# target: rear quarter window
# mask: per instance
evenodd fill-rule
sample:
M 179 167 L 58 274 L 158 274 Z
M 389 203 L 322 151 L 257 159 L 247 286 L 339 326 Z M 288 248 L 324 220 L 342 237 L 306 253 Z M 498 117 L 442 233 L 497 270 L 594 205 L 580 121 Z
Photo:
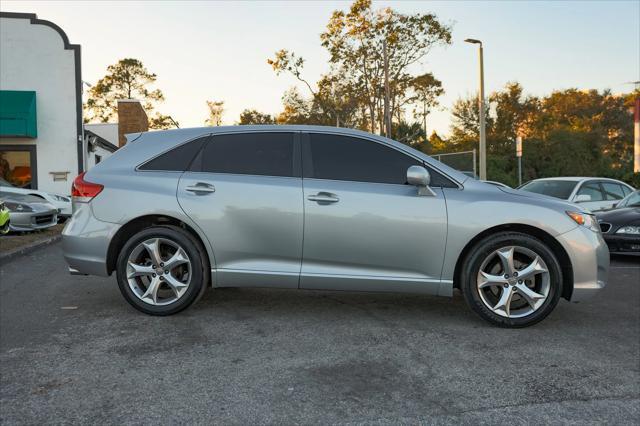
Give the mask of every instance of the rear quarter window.
M 203 144 L 207 137 L 202 137 L 178 146 L 148 161 L 139 167 L 138 170 L 153 171 L 184 171 L 188 170 L 191 163 L 201 149 Z

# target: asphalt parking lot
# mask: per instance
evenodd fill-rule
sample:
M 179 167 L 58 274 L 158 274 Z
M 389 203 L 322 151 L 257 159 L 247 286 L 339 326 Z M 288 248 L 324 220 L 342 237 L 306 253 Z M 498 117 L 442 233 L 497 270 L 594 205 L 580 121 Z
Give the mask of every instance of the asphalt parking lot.
M 598 298 L 578 305 L 562 301 L 549 318 L 532 328 L 517 330 L 497 329 L 486 324 L 468 310 L 460 294 L 452 299 L 426 296 L 253 289 L 210 290 L 195 307 L 179 315 L 163 318 L 145 316 L 132 309 L 120 295 L 114 278 L 68 276 L 59 243 L 0 266 L 0 424 L 75 423 L 327 424 L 362 423 L 458 424 L 497 423 L 530 424 L 553 422 L 632 424 L 640 418 L 640 265 L 638 260 L 614 260 L 610 283 Z

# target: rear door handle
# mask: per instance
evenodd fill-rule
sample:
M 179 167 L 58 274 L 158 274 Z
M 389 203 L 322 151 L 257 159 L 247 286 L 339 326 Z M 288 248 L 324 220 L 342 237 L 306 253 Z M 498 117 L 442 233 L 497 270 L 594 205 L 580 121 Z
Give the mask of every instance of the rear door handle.
M 203 195 L 215 192 L 215 187 L 212 185 L 207 183 L 201 182 L 199 182 L 194 185 L 185 187 L 186 192 L 187 191 L 192 192 L 198 195 Z
M 328 204 L 335 203 L 339 201 L 339 198 L 334 194 L 327 192 L 318 192 L 320 193 L 314 195 L 310 195 L 306 198 L 310 201 L 314 201 L 319 203 L 320 204 Z

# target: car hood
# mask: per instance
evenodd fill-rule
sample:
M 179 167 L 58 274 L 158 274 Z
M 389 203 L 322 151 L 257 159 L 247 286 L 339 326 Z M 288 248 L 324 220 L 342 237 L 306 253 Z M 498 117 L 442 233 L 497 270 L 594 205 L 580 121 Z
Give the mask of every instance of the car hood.
M 617 225 L 636 224 L 636 223 L 640 224 L 640 207 L 623 207 L 602 212 L 598 212 L 596 215 L 599 221 L 602 221 Z
M 553 206 L 559 209 L 578 211 L 577 212 L 589 213 L 589 211 L 578 205 L 565 200 L 554 197 L 532 192 L 509 188 L 501 187 L 495 187 L 505 193 L 515 196 L 538 200 L 546 205 Z
M 58 210 L 55 206 L 48 202 L 38 197 L 33 196 L 29 195 L 13 194 L 3 194 L 0 198 L 5 202 L 13 202 L 27 205 L 31 207 L 34 212 L 41 212 L 53 210 Z

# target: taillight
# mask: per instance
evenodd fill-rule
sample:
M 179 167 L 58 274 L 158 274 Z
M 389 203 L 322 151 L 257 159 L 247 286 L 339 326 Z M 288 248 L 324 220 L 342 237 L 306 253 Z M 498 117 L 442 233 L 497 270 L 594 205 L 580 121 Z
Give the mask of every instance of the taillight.
M 102 191 L 104 187 L 103 185 L 90 182 L 84 180 L 84 176 L 86 172 L 83 172 L 74 179 L 71 190 L 71 194 L 74 201 L 79 202 L 89 202 Z

